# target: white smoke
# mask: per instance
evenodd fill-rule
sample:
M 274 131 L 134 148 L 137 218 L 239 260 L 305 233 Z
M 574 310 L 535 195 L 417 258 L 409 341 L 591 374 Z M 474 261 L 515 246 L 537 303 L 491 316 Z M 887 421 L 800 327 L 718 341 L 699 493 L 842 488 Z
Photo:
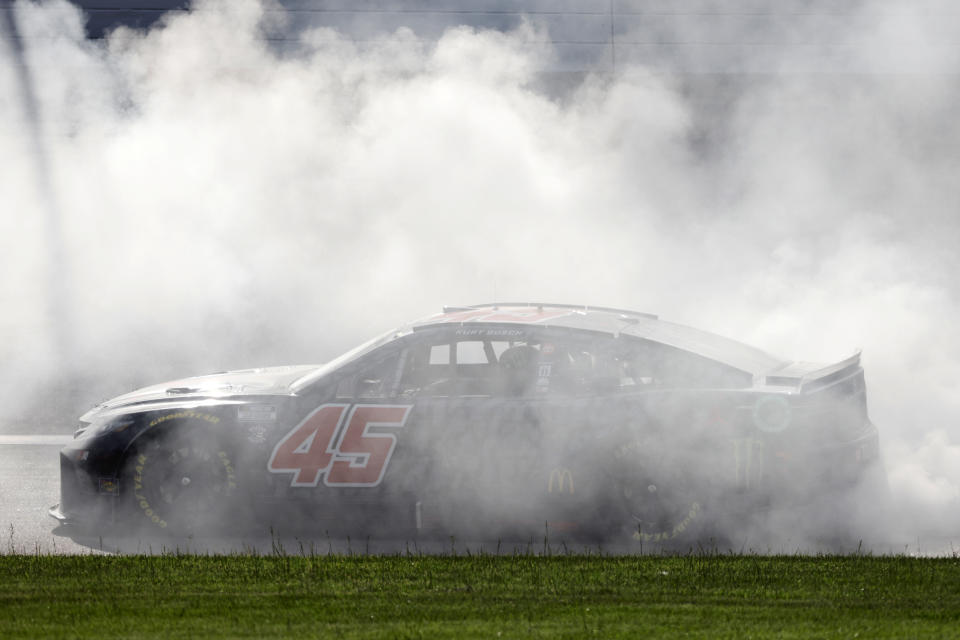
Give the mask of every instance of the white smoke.
M 942 45 L 945 25 L 908 6 L 873 2 L 844 17 L 846 63 L 857 73 L 768 75 L 741 83 L 726 103 L 698 104 L 687 89 L 698 79 L 658 74 L 624 62 L 615 73 L 590 74 L 575 91 L 551 92 L 538 88 L 554 54 L 536 23 L 509 34 L 456 28 L 431 44 L 406 30 L 359 45 L 326 28 L 303 32 L 297 54 L 278 52 L 265 35 L 285 30 L 283 11 L 255 0 L 206 1 L 146 32 L 118 29 L 101 43 L 86 40 L 80 10 L 63 1 L 14 5 L 35 96 L 42 158 L 36 158 L 13 45 L 0 47 L 0 189 L 4 199 L 0 225 L 4 277 L 0 281 L 0 378 L 9 414 L 60 374 L 83 375 L 96 393 L 118 393 L 134 383 L 249 365 L 326 360 L 370 335 L 448 304 L 504 299 L 538 299 L 635 308 L 743 340 L 791 359 L 833 361 L 863 347 L 870 402 L 903 522 L 947 533 L 957 531 L 960 476 L 958 305 L 958 128 L 951 125 L 959 103 L 956 50 Z M 51 317 L 50 277 L 64 284 L 63 317 Z M 62 268 L 51 274 L 50 237 L 63 242 Z M 786 70 L 804 67 L 791 51 L 782 51 L 775 64 Z M 69 353 L 60 352 L 53 337 L 65 317 Z M 56 221 L 47 217 L 44 184 L 55 194 Z

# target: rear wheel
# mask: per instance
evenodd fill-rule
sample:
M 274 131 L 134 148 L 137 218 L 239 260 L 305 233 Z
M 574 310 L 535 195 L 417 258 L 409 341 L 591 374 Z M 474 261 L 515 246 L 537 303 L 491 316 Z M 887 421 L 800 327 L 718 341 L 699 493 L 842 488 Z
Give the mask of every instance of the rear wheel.
M 197 434 L 195 430 L 186 431 L 181 429 L 150 438 L 139 446 L 128 459 L 127 466 L 129 497 L 134 513 L 133 521 L 160 531 L 184 533 L 213 529 L 229 516 L 229 506 L 236 489 L 236 472 L 230 454 L 211 437 Z
M 661 455 L 639 454 L 639 445 L 624 445 L 614 455 L 615 464 L 612 470 L 614 490 L 614 507 L 621 532 L 626 534 L 636 544 L 663 544 L 668 546 L 691 542 L 699 538 L 704 529 L 707 512 L 708 495 L 704 483 L 697 481 L 696 471 L 682 461 Z
M 638 473 L 618 480 L 617 489 L 622 515 L 621 519 L 632 540 L 639 543 L 661 543 L 680 542 L 694 539 L 702 528 L 705 506 L 703 494 L 676 479 L 652 474 Z

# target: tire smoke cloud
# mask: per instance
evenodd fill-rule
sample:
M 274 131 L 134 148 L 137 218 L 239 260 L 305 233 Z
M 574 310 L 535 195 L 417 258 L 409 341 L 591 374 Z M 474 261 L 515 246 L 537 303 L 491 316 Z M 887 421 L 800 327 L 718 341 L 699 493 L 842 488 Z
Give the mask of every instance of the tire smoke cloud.
M 270 36 L 293 28 L 278 6 L 253 0 L 211 0 L 143 32 L 120 28 L 101 41 L 86 40 L 82 12 L 65 1 L 13 4 L 23 50 L 0 42 L 0 191 L 3 195 L 0 372 L 5 414 L 22 421 L 54 383 L 81 380 L 89 403 L 151 381 L 246 366 L 325 361 L 361 340 L 445 304 L 514 299 L 552 300 L 639 309 L 745 341 L 787 358 L 834 361 L 862 347 L 872 418 L 878 425 L 897 512 L 890 536 L 953 535 L 960 526 L 960 347 L 954 326 L 960 312 L 958 273 L 960 128 L 951 124 L 960 102 L 958 50 L 939 44 L 960 33 L 960 25 L 902 3 L 865 2 L 844 15 L 823 17 L 843 37 L 846 71 L 806 74 L 794 48 L 774 51 L 769 74 L 683 76 L 624 62 L 557 89 L 544 79 L 554 57 L 545 28 L 532 21 L 509 33 L 454 28 L 427 42 L 406 28 L 359 44 L 328 28 L 299 31 L 296 49 L 279 51 Z M 28 66 L 38 114 L 25 113 L 18 65 Z M 60 209 L 57 229 L 47 228 L 45 187 Z M 29 160 L 38 152 L 27 123 L 36 116 L 45 164 Z M 48 250 L 55 238 L 64 253 L 53 275 Z M 51 276 L 68 299 L 50 305 Z M 57 344 L 66 335 L 68 356 Z

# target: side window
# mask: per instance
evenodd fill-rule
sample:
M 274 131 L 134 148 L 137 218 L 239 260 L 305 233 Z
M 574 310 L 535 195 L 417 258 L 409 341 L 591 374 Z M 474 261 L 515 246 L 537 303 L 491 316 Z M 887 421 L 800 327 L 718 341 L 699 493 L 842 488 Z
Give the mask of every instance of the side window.
M 673 347 L 630 336 L 615 337 L 573 332 L 553 335 L 546 332 L 533 337 L 527 331 L 504 336 L 495 329 L 470 329 L 456 332 L 439 332 L 409 341 L 403 349 L 380 355 L 363 364 L 355 374 L 340 381 L 336 395 L 337 399 L 405 397 L 518 397 L 550 394 L 573 395 L 591 395 L 616 393 L 647 388 L 735 388 L 751 384 L 749 376 L 722 364 Z
M 553 350 L 549 386 L 553 392 L 575 394 L 610 393 L 648 388 L 734 388 L 751 384 L 749 376 L 722 364 L 673 347 L 640 339 L 626 337 L 612 338 L 600 337 L 590 341 L 573 341 L 544 346 L 545 351 Z
M 338 385 L 336 395 L 337 399 L 358 399 L 391 397 L 396 394 L 399 369 L 402 352 L 395 351 L 388 355 L 381 356 L 362 366 L 358 373 L 344 378 Z
M 456 343 L 456 362 L 460 365 L 484 365 L 496 362 L 496 349 L 494 348 L 492 359 L 489 350 L 494 344 L 484 341 L 472 340 L 470 341 L 461 341 Z
M 450 381 L 453 374 L 453 362 L 451 358 L 451 343 L 444 341 L 418 341 L 410 344 L 405 351 L 405 357 L 400 377 L 398 394 L 405 397 L 449 395 Z
M 430 346 L 429 355 L 429 365 L 448 365 L 451 363 L 450 354 L 450 344 L 438 344 Z
M 471 330 L 468 336 L 446 333 L 432 337 L 433 339 L 410 345 L 400 378 L 399 393 L 405 396 L 469 396 L 522 395 L 531 389 L 536 379 L 536 368 L 539 357 L 539 346 L 524 339 L 505 340 L 498 335 L 485 336 L 485 330 Z
M 580 334 L 559 337 L 554 340 L 544 340 L 538 374 L 537 385 L 539 392 L 569 395 L 583 395 L 611 393 L 650 382 L 651 378 L 644 378 L 635 373 L 635 363 L 638 358 L 634 342 L 627 339 Z
M 753 380 L 750 375 L 723 364 L 680 349 L 658 344 L 650 343 L 631 362 L 631 368 L 638 382 L 648 381 L 652 385 L 669 388 L 676 387 L 699 388 L 735 388 L 749 386 Z

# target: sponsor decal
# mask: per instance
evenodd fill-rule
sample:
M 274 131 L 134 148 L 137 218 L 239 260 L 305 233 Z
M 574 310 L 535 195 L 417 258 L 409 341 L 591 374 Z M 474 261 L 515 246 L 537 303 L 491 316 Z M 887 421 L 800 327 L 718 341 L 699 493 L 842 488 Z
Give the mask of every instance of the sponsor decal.
M 244 422 L 256 422 L 260 423 L 271 422 L 275 422 L 277 418 L 277 407 L 274 405 L 264 405 L 253 404 L 249 405 L 242 405 L 237 408 L 237 416 L 239 421 Z
M 207 413 L 190 410 L 183 410 L 157 417 L 148 424 L 149 428 L 171 420 L 184 419 L 192 419 L 201 420 L 210 423 L 215 424 L 220 422 L 220 418 L 211 414 Z
M 517 337 L 522 335 L 523 331 L 519 329 L 507 328 L 460 328 L 455 333 L 456 336 L 465 337 Z
M 733 477 L 736 488 L 750 489 L 759 485 L 763 468 L 763 460 L 764 442 L 756 438 L 745 437 L 747 438 L 735 438 L 730 440 L 733 448 Z
M 247 440 L 254 444 L 262 444 L 266 442 L 268 429 L 266 426 L 258 424 L 257 425 L 253 425 L 248 428 L 248 433 Z
M 292 429 L 276 444 L 267 464 L 270 473 L 292 473 L 290 487 L 316 487 L 323 480 L 324 485 L 334 487 L 374 487 L 381 483 L 398 439 L 394 434 L 375 430 L 387 428 L 394 429 L 403 427 L 413 405 L 326 404 L 313 411 L 299 424 Z
M 629 455 L 637 454 L 643 450 L 642 444 L 638 440 L 634 440 L 619 446 L 614 452 L 614 456 L 619 459 Z
M 538 393 L 545 393 L 549 390 L 552 367 L 552 363 L 541 363 L 538 367 L 538 376 L 535 384 L 535 388 Z
M 575 489 L 573 477 L 571 471 L 566 468 L 554 468 L 550 473 L 548 483 L 548 493 L 554 493 L 556 486 L 556 492 L 563 494 L 565 490 L 571 495 L 575 493 Z
M 98 478 L 99 488 L 99 494 L 115 495 L 119 495 L 119 484 L 117 478 Z

